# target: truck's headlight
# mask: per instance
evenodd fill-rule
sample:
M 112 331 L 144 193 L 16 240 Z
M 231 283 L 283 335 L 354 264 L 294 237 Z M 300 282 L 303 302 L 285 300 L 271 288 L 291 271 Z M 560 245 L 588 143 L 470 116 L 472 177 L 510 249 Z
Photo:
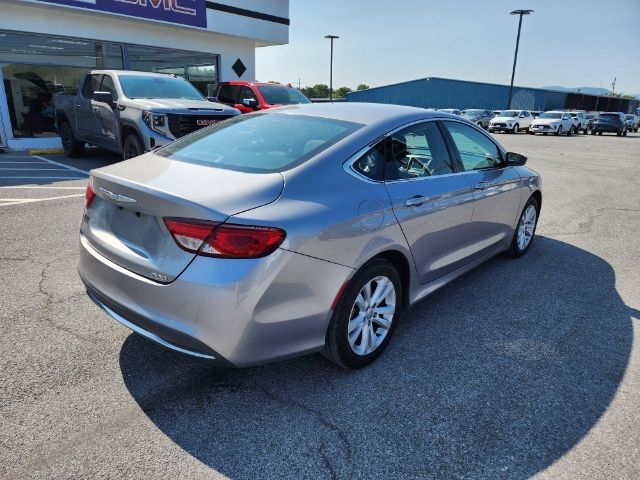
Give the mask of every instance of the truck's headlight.
M 160 114 L 144 111 L 142 115 L 143 120 L 148 127 L 154 130 L 158 130 L 158 129 L 166 126 L 167 122 L 165 114 Z

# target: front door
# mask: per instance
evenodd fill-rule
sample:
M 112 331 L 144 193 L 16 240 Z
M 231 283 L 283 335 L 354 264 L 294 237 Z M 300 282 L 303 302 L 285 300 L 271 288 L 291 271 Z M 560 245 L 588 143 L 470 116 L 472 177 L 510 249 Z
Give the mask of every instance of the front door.
M 406 128 L 391 135 L 388 146 L 388 157 L 385 175 L 385 183 L 394 211 L 413 255 L 420 283 L 426 284 L 461 267 L 466 263 L 467 239 L 473 211 L 473 191 L 464 177 L 464 173 L 457 172 L 436 121 L 427 121 Z
M 455 145 L 459 159 L 465 171 L 464 177 L 474 192 L 475 203 L 468 241 L 468 253 L 470 261 L 509 245 L 513 235 L 522 193 L 520 176 L 517 167 L 503 167 L 503 161 L 499 148 L 488 135 L 472 126 L 453 121 L 443 122 Z

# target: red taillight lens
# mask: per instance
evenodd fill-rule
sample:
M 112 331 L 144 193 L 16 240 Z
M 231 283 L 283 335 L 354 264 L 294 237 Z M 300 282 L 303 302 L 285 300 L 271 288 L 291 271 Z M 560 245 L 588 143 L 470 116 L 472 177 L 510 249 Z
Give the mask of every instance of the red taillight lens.
M 282 243 L 286 235 L 284 231 L 278 228 L 255 226 L 233 225 L 222 224 L 205 243 L 201 249 L 200 254 L 209 256 L 233 258 L 253 258 L 262 257 L 268 255 L 278 248 Z
M 95 198 L 96 196 L 90 184 L 88 184 L 86 188 L 85 195 L 85 208 L 89 208 L 89 207 Z
M 164 219 L 165 224 L 176 242 L 182 249 L 191 252 L 196 253 L 203 243 L 212 233 L 214 229 L 218 224 L 214 222 L 200 222 L 192 220 Z
M 192 220 L 178 219 L 164 219 L 165 223 L 177 244 L 183 249 L 200 255 L 224 258 L 256 258 L 268 255 L 277 249 L 285 239 L 286 234 L 282 229 L 270 227 L 222 224 Z

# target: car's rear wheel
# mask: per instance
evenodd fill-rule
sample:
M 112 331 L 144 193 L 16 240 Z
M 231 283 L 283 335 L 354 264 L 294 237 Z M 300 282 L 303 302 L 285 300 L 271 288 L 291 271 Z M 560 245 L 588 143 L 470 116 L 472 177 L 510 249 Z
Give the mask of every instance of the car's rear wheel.
M 144 153 L 144 149 L 142 143 L 137 134 L 131 132 L 126 138 L 123 147 L 123 153 L 122 155 L 124 160 L 136 157 Z
M 82 156 L 85 152 L 85 143 L 75 139 L 72 129 L 69 123 L 65 121 L 60 126 L 60 135 L 61 141 L 63 148 L 64 153 L 69 157 L 77 157 Z
M 525 205 L 518 222 L 509 251 L 509 254 L 513 257 L 518 257 L 524 255 L 529 248 L 534 238 L 539 212 L 539 206 L 537 200 L 532 196 Z
M 335 310 L 327 330 L 325 345 L 324 356 L 335 363 L 345 368 L 363 368 L 378 358 L 389 342 L 399 318 L 402 300 L 402 284 L 396 268 L 389 262 L 383 259 L 375 259 L 362 267 L 350 281 Z

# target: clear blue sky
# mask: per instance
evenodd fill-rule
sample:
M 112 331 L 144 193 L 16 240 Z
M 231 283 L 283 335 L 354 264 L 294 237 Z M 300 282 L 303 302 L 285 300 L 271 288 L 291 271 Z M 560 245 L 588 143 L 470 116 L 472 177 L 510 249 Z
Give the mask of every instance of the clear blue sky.
M 334 88 L 345 85 L 354 89 L 359 82 L 375 86 L 430 76 L 509 84 L 517 31 L 517 17 L 508 15 L 511 10 L 523 8 L 536 10 L 533 14 L 524 18 L 515 81 L 517 85 L 536 87 L 555 85 L 570 87 L 584 86 L 610 88 L 613 78 L 617 77 L 616 92 L 640 95 L 640 0 L 333 0 L 290 0 L 290 41 L 288 45 L 257 49 L 256 67 L 258 80 L 297 83 L 300 77 L 303 86 L 329 82 L 329 41 L 323 38 L 326 33 L 342 37 L 335 41 L 334 68 Z

